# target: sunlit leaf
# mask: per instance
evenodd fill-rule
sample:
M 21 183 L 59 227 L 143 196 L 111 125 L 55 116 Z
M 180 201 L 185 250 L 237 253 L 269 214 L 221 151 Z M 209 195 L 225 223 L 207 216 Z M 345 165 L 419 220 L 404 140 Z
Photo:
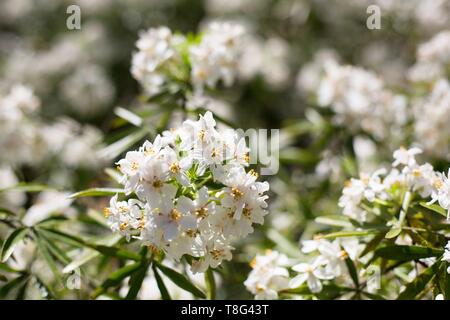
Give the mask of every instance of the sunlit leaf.
M 176 271 L 163 265 L 160 263 L 155 261 L 156 267 L 162 272 L 175 284 L 179 287 L 193 294 L 194 296 L 205 299 L 206 295 L 198 288 L 193 284 L 191 282 L 187 277 Z
M 4 262 L 10 257 L 14 250 L 16 245 L 28 234 L 29 229 L 27 228 L 21 228 L 14 230 L 8 237 L 4 243 L 2 248 L 1 257 L 1 261 Z
M 397 245 L 393 245 L 380 248 L 375 251 L 375 254 L 380 257 L 390 260 L 405 261 L 422 259 L 425 258 L 441 256 L 443 254 L 443 250 L 417 246 Z
M 70 195 L 69 198 L 89 197 L 108 196 L 113 196 L 116 194 L 124 194 L 124 190 L 123 189 L 115 188 L 92 188 L 81 191 L 80 191 Z
M 153 264 L 152 269 L 154 273 L 155 279 L 157 283 L 158 288 L 161 294 L 161 298 L 164 300 L 171 300 L 170 294 L 169 293 L 156 267 Z
M 410 282 L 397 298 L 397 300 L 412 300 L 424 290 L 427 285 L 434 277 L 439 268 L 440 264 L 440 259 L 422 273 L 415 278 L 412 282 Z

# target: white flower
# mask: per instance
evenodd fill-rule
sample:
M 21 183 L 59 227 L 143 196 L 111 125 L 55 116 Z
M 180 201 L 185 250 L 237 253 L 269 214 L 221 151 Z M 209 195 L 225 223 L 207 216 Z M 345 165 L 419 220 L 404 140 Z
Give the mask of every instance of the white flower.
M 447 210 L 447 219 L 450 219 L 450 168 L 446 177 L 445 173 L 438 173 L 438 178 L 434 182 L 434 186 L 436 187 L 436 191 L 432 193 L 431 197 L 432 199 L 429 204 L 433 203 L 437 201 L 441 207 Z
M 449 241 L 446 246 L 445 249 L 444 255 L 443 256 L 443 260 L 447 262 L 448 263 L 450 263 L 450 241 Z M 447 271 L 450 275 L 450 265 L 447 269 Z
M 322 284 L 320 280 L 332 280 L 335 276 L 331 273 L 327 272 L 322 263 L 321 259 L 315 259 L 311 264 L 307 263 L 300 263 L 292 267 L 293 270 L 299 273 L 299 274 L 289 281 L 289 288 L 296 288 L 300 286 L 306 282 L 309 288 L 312 293 L 319 293 L 322 289 Z
M 191 75 L 194 86 L 198 92 L 202 92 L 205 86 L 214 87 L 220 79 L 226 86 L 230 86 L 234 80 L 237 71 L 238 59 L 240 52 L 241 40 L 244 33 L 244 28 L 238 24 L 226 22 L 213 22 L 208 27 L 205 32 L 199 45 L 190 48 L 190 56 L 192 67 Z
M 248 149 L 244 140 L 235 133 L 217 131 L 212 112 L 207 112 L 196 121 L 186 120 L 179 128 L 164 132 L 156 137 L 154 142 L 147 141 L 137 150 L 127 152 L 124 159 L 118 160 L 118 167 L 123 176 L 120 182 L 124 185 L 126 200 L 118 202 L 118 196 L 113 197 L 110 202 L 110 207 L 105 209 L 112 231 L 120 233 L 128 239 L 134 237 L 155 250 L 162 250 L 170 257 L 178 261 L 185 253 L 197 259 L 191 264 L 194 271 L 203 272 L 209 267 L 215 268 L 224 260 L 231 260 L 231 241 L 244 237 L 253 231 L 253 224 L 262 224 L 267 213 L 266 193 L 269 189 L 269 183 L 257 181 L 257 174 L 252 170 L 246 172 Z
M 141 33 L 136 45 L 139 51 L 133 54 L 132 61 L 131 73 L 142 85 L 149 95 L 153 95 L 159 93 L 162 89 L 162 87 L 166 81 L 166 76 L 163 70 L 161 70 L 170 59 L 173 59 L 176 53 L 174 46 L 180 40 L 173 36 L 170 30 L 166 27 L 161 27 L 157 28 L 153 28 Z
M 394 161 L 392 165 L 395 167 L 399 165 L 412 166 L 416 164 L 415 155 L 422 153 L 422 150 L 418 148 L 414 148 L 408 149 L 401 147 L 401 148 L 395 151 L 394 150 L 393 156 L 395 160 Z
M 267 250 L 265 255 L 257 255 L 250 264 L 253 270 L 250 273 L 244 284 L 251 293 L 255 295 L 255 299 L 276 299 L 278 296 L 278 291 L 288 288 L 288 281 L 289 274 L 287 269 L 288 259 L 285 255 L 278 252 L 277 251 Z

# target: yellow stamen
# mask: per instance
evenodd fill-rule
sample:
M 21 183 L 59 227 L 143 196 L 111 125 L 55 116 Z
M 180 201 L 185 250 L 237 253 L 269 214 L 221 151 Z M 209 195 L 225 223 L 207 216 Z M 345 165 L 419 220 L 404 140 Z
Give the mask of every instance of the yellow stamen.
M 207 207 L 203 207 L 198 209 L 195 211 L 195 213 L 198 217 L 203 218 L 207 217 L 209 213 L 208 211 L 209 211 Z
M 178 163 L 172 163 L 169 168 L 169 170 L 173 173 L 179 173 L 181 169 L 181 168 Z
M 106 207 L 103 209 L 103 214 L 105 218 L 108 218 L 110 216 L 111 212 L 110 208 Z
M 172 209 L 169 215 L 170 219 L 174 221 L 177 221 L 181 219 L 182 214 L 176 209 Z
M 236 199 L 242 198 L 241 197 L 245 194 L 238 189 L 239 188 L 234 187 L 231 190 L 231 195 Z

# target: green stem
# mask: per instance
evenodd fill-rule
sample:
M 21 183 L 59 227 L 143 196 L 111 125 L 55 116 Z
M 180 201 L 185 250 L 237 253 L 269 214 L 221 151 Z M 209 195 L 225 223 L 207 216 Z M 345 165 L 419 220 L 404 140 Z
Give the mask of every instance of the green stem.
M 214 277 L 213 272 L 211 268 L 208 268 L 206 272 L 205 273 L 205 280 L 207 291 L 208 299 L 213 300 L 215 300 L 216 296 L 216 286 Z

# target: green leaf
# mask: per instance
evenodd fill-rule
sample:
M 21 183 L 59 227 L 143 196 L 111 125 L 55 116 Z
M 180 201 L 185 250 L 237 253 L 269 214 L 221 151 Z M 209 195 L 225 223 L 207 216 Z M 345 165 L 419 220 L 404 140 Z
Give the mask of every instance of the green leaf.
M 393 245 L 380 248 L 375 251 L 375 255 L 379 257 L 384 258 L 389 260 L 404 261 L 416 260 L 424 258 L 441 256 L 445 250 L 417 246 L 397 245 Z
M 117 107 L 114 109 L 114 113 L 119 117 L 134 125 L 134 126 L 139 127 L 142 125 L 143 121 L 143 119 L 138 115 L 128 110 L 121 107 Z
M 440 259 L 422 273 L 416 277 L 413 281 L 408 284 L 405 289 L 401 292 L 397 298 L 397 300 L 412 300 L 424 290 L 426 286 L 434 277 L 439 268 L 440 264 Z
M 216 298 L 216 286 L 213 272 L 212 268 L 208 268 L 205 274 L 205 279 L 206 287 L 208 295 L 208 299 L 213 300 Z
M 28 279 L 28 275 L 24 274 L 12 280 L 0 288 L 0 298 L 5 298 L 11 290 L 18 286 L 22 283 Z
M 10 210 L 6 208 L 0 208 L 0 215 L 9 216 L 16 216 L 16 214 Z
M 387 239 L 391 239 L 396 237 L 401 233 L 402 229 L 397 227 L 394 227 L 386 233 L 385 238 Z
M 12 268 L 6 264 L 4 263 L 0 263 L 0 270 L 2 270 L 6 272 L 15 273 L 23 273 L 23 271 L 21 270 L 19 270 Z
M 366 236 L 374 234 L 378 234 L 383 231 L 373 229 L 375 230 L 355 231 L 344 231 L 336 232 L 321 236 L 321 238 L 329 238 L 348 237 L 359 237 Z
M 353 261 L 348 257 L 345 260 L 346 265 L 353 282 L 354 282 L 356 288 L 360 287 L 359 286 L 359 280 L 356 268 Z
M 381 234 L 376 235 L 373 239 L 368 242 L 365 248 L 361 254 L 360 255 L 361 258 L 376 248 L 384 238 L 384 233 L 379 233 Z
M 62 272 L 65 273 L 69 273 L 77 269 L 86 263 L 90 261 L 100 255 L 100 253 L 99 252 L 92 249 L 87 249 L 87 248 L 83 250 L 83 252 L 79 256 L 67 265 L 64 268 Z
M 0 193 L 5 192 L 15 191 L 26 192 L 38 192 L 51 189 L 50 187 L 44 185 L 29 183 L 25 183 L 23 182 L 16 185 L 1 189 L 0 188 Z
M 343 215 L 328 215 L 330 216 L 325 216 L 317 217 L 314 222 L 318 223 L 333 226 L 341 227 L 346 228 L 352 227 L 352 225 L 349 221 L 347 217 Z
M 60 215 L 54 215 L 38 222 L 36 225 L 37 226 L 44 226 L 48 227 L 57 223 L 67 221 L 68 219 L 67 217 Z
M 154 273 L 155 279 L 157 283 L 158 288 L 161 294 L 161 298 L 164 300 L 171 300 L 170 294 L 169 293 L 161 277 L 154 264 L 153 263 L 152 269 Z
M 70 263 L 71 259 L 53 242 L 48 239 L 42 232 L 36 231 L 39 235 L 39 236 L 56 259 L 57 258 L 62 264 L 66 264 Z
M 12 232 L 3 244 L 1 256 L 1 261 L 4 262 L 10 257 L 13 252 L 15 247 L 28 233 L 29 229 L 27 228 L 19 228 Z
M 41 227 L 37 227 L 37 229 L 41 232 L 43 232 L 46 236 L 51 238 L 76 247 L 86 246 L 86 244 L 84 240 L 78 237 L 71 235 L 68 234 L 58 230 Z
M 8 280 L 7 277 L 1 274 L 0 275 L 0 281 L 5 282 Z
M 142 129 L 130 134 L 102 149 L 98 151 L 98 157 L 108 160 L 112 160 L 114 159 L 123 152 L 128 149 L 140 140 L 147 135 L 147 131 Z
M 385 298 L 378 294 L 371 293 L 363 291 L 362 294 L 372 300 L 386 300 Z
M 181 288 L 193 294 L 194 296 L 205 299 L 206 295 L 198 288 L 193 284 L 191 283 L 187 277 L 174 270 L 163 265 L 158 262 L 155 261 L 156 267 L 160 270 L 174 283 Z
M 90 188 L 70 195 L 69 198 L 91 197 L 106 196 L 113 196 L 116 194 L 124 194 L 124 190 L 123 189 L 115 188 Z
M 297 288 L 289 289 L 280 292 L 286 294 L 307 295 L 314 295 L 323 300 L 329 300 L 334 299 L 347 292 L 353 291 L 354 289 L 343 287 L 338 286 L 333 284 L 324 284 L 321 293 L 312 293 L 309 289 L 307 285 L 303 285 Z
M 140 261 L 141 257 L 137 254 L 124 249 L 113 247 L 107 247 L 109 246 L 91 244 L 87 243 L 87 247 L 88 246 L 93 249 L 96 250 L 105 255 L 114 257 L 122 259 L 127 259 L 131 260 Z
M 141 267 L 141 263 L 134 263 L 125 266 L 117 270 L 110 275 L 96 290 L 93 295 L 94 299 L 104 292 L 109 288 L 119 286 L 123 280 L 135 272 Z
M 62 283 L 61 277 L 57 267 L 55 261 L 52 256 L 48 247 L 39 233 L 35 232 L 36 243 L 40 253 L 46 262 L 56 279 L 59 283 Z
M 437 213 L 445 217 L 447 217 L 447 211 L 443 208 L 436 204 L 428 204 L 425 202 L 419 202 L 420 206 L 421 206 Z
M 142 255 L 142 259 L 140 268 L 130 277 L 129 286 L 130 286 L 129 290 L 125 299 L 128 300 L 135 300 L 142 286 L 142 284 L 147 274 L 147 271 L 151 261 L 150 259 L 145 259 L 145 253 L 148 251 L 144 250 Z M 147 247 L 142 247 L 145 248 Z

